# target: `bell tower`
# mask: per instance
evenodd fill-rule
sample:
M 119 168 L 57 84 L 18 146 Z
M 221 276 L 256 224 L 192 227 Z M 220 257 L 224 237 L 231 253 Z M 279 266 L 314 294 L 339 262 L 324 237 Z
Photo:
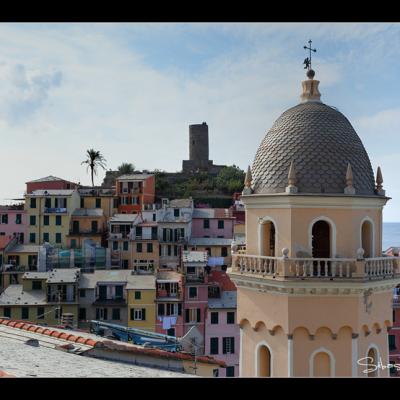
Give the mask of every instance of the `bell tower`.
M 388 200 L 383 189 L 382 172 L 378 169 L 376 183 L 368 155 L 360 139 L 345 116 L 336 109 L 321 102 L 315 72 L 309 68 L 306 80 L 302 85 L 301 103 L 283 113 L 265 136 L 247 173 L 242 199 L 246 210 L 246 250 L 234 254 L 229 275 L 238 287 L 238 321 L 241 331 L 240 377 L 311 377 L 315 376 L 346 377 L 389 376 L 388 369 L 379 368 L 379 360 L 385 366 L 389 363 L 387 330 L 392 326 L 392 291 L 400 282 L 400 258 L 382 256 L 382 210 Z

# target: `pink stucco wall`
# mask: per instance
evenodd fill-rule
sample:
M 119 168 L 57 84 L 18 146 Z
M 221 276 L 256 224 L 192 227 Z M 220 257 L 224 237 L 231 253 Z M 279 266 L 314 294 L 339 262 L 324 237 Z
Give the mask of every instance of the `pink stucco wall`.
M 6 236 L 13 236 L 18 233 L 23 233 L 24 237 L 24 243 L 26 243 L 27 237 L 27 218 L 25 210 L 12 210 L 7 207 L 0 207 L 0 232 Z M 6 214 L 8 215 L 8 223 L 6 224 L 1 222 L 2 220 L 2 215 Z M 16 224 L 16 215 L 21 213 L 21 224 Z
M 184 293 L 183 316 L 185 319 L 185 310 L 192 308 L 200 308 L 200 322 L 192 323 L 185 323 L 185 333 L 187 333 L 192 326 L 195 325 L 204 337 L 205 333 L 205 324 L 206 312 L 208 305 L 208 284 L 194 284 L 187 282 L 184 288 Z M 193 286 L 198 288 L 197 293 L 197 298 L 193 299 L 189 298 L 189 288 Z
M 227 324 L 227 312 L 236 312 L 236 309 L 209 309 L 207 313 L 205 334 L 205 354 L 216 359 L 224 361 L 227 366 L 235 366 L 235 376 L 239 376 L 239 365 L 240 343 L 240 330 L 238 324 Z M 235 354 L 223 354 L 223 337 L 234 337 L 235 345 Z M 210 354 L 210 338 L 214 337 L 219 337 L 219 355 Z M 219 312 L 219 317 L 218 324 L 211 324 L 211 312 Z M 225 368 L 219 368 L 219 377 L 225 377 Z
M 209 236 L 211 238 L 217 238 L 218 236 L 222 236 L 229 239 L 233 238 L 234 219 L 224 218 L 210 218 L 209 229 L 204 229 L 203 224 L 204 218 L 192 218 L 192 238 L 201 238 L 205 236 Z M 218 229 L 218 220 L 224 220 L 224 229 Z

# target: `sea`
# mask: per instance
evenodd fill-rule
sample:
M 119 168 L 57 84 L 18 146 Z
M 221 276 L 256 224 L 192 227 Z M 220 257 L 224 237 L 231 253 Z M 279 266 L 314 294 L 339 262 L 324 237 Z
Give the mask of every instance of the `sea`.
M 382 249 L 383 251 L 387 250 L 390 246 L 396 247 L 400 247 L 400 223 L 398 222 L 384 222 L 383 225 L 383 234 Z

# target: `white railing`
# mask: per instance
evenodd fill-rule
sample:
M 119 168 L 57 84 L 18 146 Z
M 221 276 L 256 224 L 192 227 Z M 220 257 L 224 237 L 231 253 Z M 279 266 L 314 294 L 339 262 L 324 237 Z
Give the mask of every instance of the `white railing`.
M 302 279 L 311 278 L 348 279 L 358 278 L 369 279 L 384 278 L 392 276 L 399 271 L 400 257 L 384 257 L 361 259 L 360 260 L 349 258 L 300 258 L 278 257 L 249 255 L 241 253 L 234 253 L 232 259 L 232 272 L 238 272 L 242 274 L 252 274 L 266 276 L 277 276 Z
M 355 259 L 320 258 L 298 258 L 296 259 L 289 259 L 290 265 L 290 275 L 302 278 L 311 277 L 324 278 L 322 277 L 332 278 L 336 277 L 343 278 L 350 278 L 355 268 Z
M 380 258 L 365 259 L 365 275 L 369 277 L 382 276 L 393 275 L 395 267 L 395 262 L 396 258 L 392 257 L 378 257 Z
M 238 270 L 242 273 L 252 273 L 266 275 L 275 275 L 277 271 L 277 267 L 279 258 L 278 257 L 258 256 L 253 256 L 241 254 L 236 257 L 235 263 Z

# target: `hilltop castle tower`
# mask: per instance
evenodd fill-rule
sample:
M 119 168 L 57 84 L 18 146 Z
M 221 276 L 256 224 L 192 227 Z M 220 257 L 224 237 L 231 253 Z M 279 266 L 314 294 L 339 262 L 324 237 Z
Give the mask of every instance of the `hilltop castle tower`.
M 209 160 L 209 141 L 208 126 L 206 122 L 201 123 L 203 124 L 195 124 L 189 125 L 189 160 L 182 160 L 182 172 L 190 174 L 195 172 L 204 171 L 216 175 L 225 166 L 214 165 L 212 160 Z
M 308 79 L 302 83 L 303 90 L 300 103 L 284 112 L 276 121 L 258 148 L 252 167 L 247 173 L 242 198 L 246 211 L 246 252 L 234 253 L 230 275 L 238 288 L 238 322 L 241 328 L 240 376 L 286 377 L 335 376 L 350 377 L 389 376 L 388 370 L 374 367 L 381 361 L 384 365 L 388 364 L 388 330 L 392 323 L 392 290 L 400 281 L 399 257 L 382 257 L 382 210 L 388 199 L 382 186 L 383 179 L 379 166 L 375 181 L 368 155 L 359 137 L 346 117 L 336 109 L 321 102 L 318 89 L 319 81 L 314 80 L 314 71 L 308 70 Z

